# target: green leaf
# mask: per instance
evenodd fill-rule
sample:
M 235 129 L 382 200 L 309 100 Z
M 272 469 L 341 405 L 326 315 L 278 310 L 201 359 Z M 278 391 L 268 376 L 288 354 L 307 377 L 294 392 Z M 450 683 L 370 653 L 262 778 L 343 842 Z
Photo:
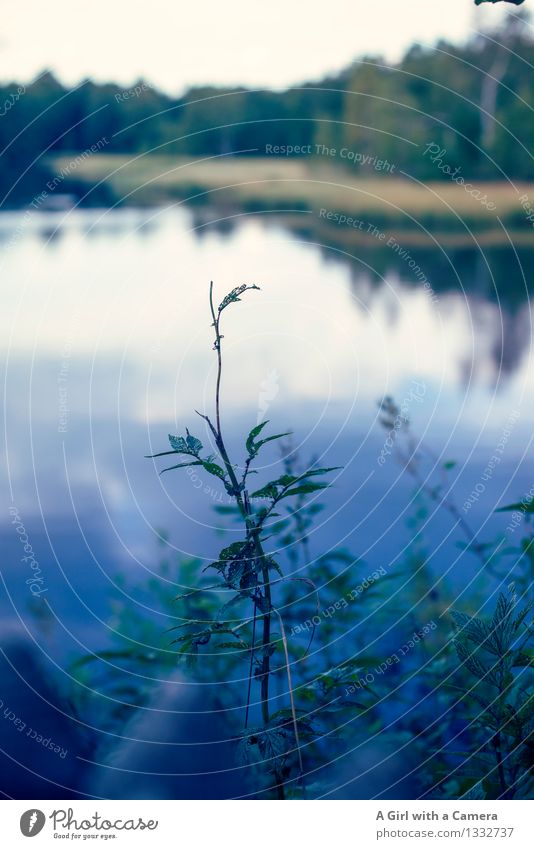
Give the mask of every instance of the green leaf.
M 279 565 L 274 559 L 273 557 L 267 556 L 266 555 L 265 560 L 266 564 L 269 569 L 273 569 L 281 576 L 283 576 L 283 573 Z
M 306 480 L 307 478 L 324 474 L 340 469 L 341 467 L 324 467 L 326 468 L 310 469 L 303 473 L 298 475 L 291 475 L 287 474 L 283 475 L 272 483 L 285 487 L 298 482 Z
M 522 502 L 514 503 L 497 509 L 495 512 L 516 511 L 520 511 L 524 513 L 534 513 L 534 498 L 530 499 Z
M 292 431 L 288 431 L 270 436 L 264 439 L 260 440 L 256 443 L 255 448 L 256 452 L 265 444 L 271 441 L 279 439 L 288 436 L 292 435 Z
M 241 300 L 240 295 L 249 290 L 258 290 L 261 288 L 254 284 L 249 285 L 243 284 L 237 287 L 236 287 L 228 293 L 220 304 L 218 308 L 220 314 L 229 304 L 237 302 Z
M 220 551 L 219 560 L 227 560 L 235 557 L 241 554 L 249 545 L 247 541 L 239 541 L 233 543 L 229 546 Z
M 249 454 L 255 453 L 254 442 L 256 438 L 262 430 L 268 423 L 269 420 L 265 420 L 265 421 L 253 428 L 250 432 L 246 440 L 246 448 Z
M 493 683 L 495 677 L 491 670 L 486 667 L 476 656 L 473 652 L 470 652 L 469 648 L 458 639 L 455 639 L 454 643 L 459 659 L 474 676 L 481 680 L 488 680 Z
M 491 646 L 492 629 L 482 620 L 476 617 L 471 617 L 458 611 L 451 611 L 451 615 L 457 626 L 460 630 L 462 637 L 466 637 L 479 646 L 484 645 L 488 648 Z
M 529 601 L 520 613 L 518 617 L 514 621 L 513 625 L 516 632 L 517 632 L 524 621 L 529 614 L 534 608 L 534 599 Z
M 513 598 L 508 598 L 501 592 L 499 594 L 494 614 L 489 627 L 493 630 L 497 630 L 505 626 L 509 620 L 514 610 L 514 602 Z
M 251 494 L 251 498 L 268 498 L 272 499 L 276 498 L 278 494 L 278 490 L 274 482 L 270 482 L 260 489 L 255 491 Z
M 306 472 L 302 475 L 299 475 L 299 479 L 312 476 L 324 474 L 341 469 L 343 467 L 340 466 L 336 467 L 328 467 L 315 469 L 311 469 Z
M 204 460 L 205 461 L 200 461 L 206 471 L 210 474 L 219 478 L 224 481 L 225 479 L 225 474 L 223 469 L 218 465 L 210 461 Z
M 217 561 L 210 564 L 206 568 L 214 568 L 223 574 L 228 585 L 235 586 L 238 584 L 241 589 L 252 585 L 255 581 L 255 574 L 254 569 L 255 559 L 253 555 L 253 543 L 247 541 L 238 541 L 223 549 L 220 553 Z
M 159 474 L 163 474 L 164 472 L 180 468 L 198 465 L 203 465 L 201 460 L 193 460 L 191 461 L 185 462 L 163 469 Z
M 201 451 L 203 447 L 202 443 L 199 439 L 195 437 L 190 434 L 188 429 L 186 428 L 187 437 L 186 438 L 186 442 L 188 447 L 192 452 L 197 455 Z
M 166 456 L 178 453 L 174 450 L 170 450 L 172 451 L 159 452 L 153 455 L 145 455 L 145 458 L 149 458 L 150 459 L 159 457 L 164 456 Z
M 168 436 L 169 442 L 174 451 L 181 453 L 189 454 L 191 452 L 184 438 L 175 436 L 169 434 Z
M 268 442 L 282 438 L 291 434 L 291 432 L 287 432 L 276 434 L 260 440 L 256 441 L 256 438 L 267 424 L 269 420 L 265 420 L 250 431 L 246 441 L 246 448 L 250 457 L 252 458 L 256 456 L 262 446 Z
M 299 486 L 295 487 L 287 491 L 280 496 L 280 500 L 284 498 L 296 495 L 305 494 L 309 494 L 328 488 L 330 485 L 326 483 L 309 483 Z
M 241 515 L 238 507 L 231 505 L 215 505 L 213 509 L 218 513 L 222 515 Z
M 342 467 L 325 467 L 327 468 L 311 469 L 304 473 L 299 475 L 295 475 L 285 474 L 275 480 L 268 483 L 251 495 L 252 498 L 269 498 L 273 499 L 278 498 L 278 487 L 286 488 L 305 480 L 310 477 L 324 474 L 336 470 Z M 310 484 L 303 483 L 302 486 L 297 487 L 283 494 L 282 498 L 295 494 L 305 494 L 326 488 L 328 484 Z M 303 487 L 314 487 L 309 489 Z

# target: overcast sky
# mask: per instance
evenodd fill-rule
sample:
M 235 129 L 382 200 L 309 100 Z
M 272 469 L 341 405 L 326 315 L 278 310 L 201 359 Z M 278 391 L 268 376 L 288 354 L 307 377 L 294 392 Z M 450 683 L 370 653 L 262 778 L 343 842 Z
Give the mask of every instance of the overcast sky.
M 227 0 L 93 0 L 89 3 L 74 3 L 70 0 L 24 3 L 19 0 L 3 0 L 3 32 L 0 38 L 0 79 L 28 81 L 47 67 L 55 71 L 64 82 L 74 83 L 85 77 L 128 84 L 140 76 L 168 91 L 179 94 L 185 87 L 198 83 L 231 84 L 278 88 L 313 79 L 343 68 L 361 53 L 381 53 L 395 60 L 412 41 L 431 43 L 440 37 L 463 41 L 472 31 L 497 22 L 502 17 L 504 4 L 475 7 L 472 0 L 290 0 Z

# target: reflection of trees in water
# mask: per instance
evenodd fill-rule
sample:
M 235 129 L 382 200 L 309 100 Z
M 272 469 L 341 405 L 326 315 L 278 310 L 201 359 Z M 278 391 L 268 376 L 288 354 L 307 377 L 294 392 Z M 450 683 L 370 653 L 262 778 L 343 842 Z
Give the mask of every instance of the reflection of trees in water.
M 436 295 L 462 292 L 466 295 L 477 294 L 489 302 L 499 304 L 512 315 L 519 310 L 534 290 L 534 241 L 532 248 L 497 247 L 425 248 L 410 245 L 402 246 L 402 236 L 396 235 L 397 240 L 426 276 Z M 403 281 L 403 285 L 415 288 L 422 286 L 410 271 L 407 260 L 391 249 L 379 244 L 368 246 L 356 245 L 350 250 L 345 244 L 341 250 L 333 241 L 331 247 L 321 247 L 322 254 L 334 261 L 349 264 L 354 270 L 352 276 L 356 282 L 360 270 L 366 269 L 379 284 L 383 279 L 390 279 L 393 273 Z
M 407 242 L 403 244 L 402 232 L 395 231 L 395 239 L 423 271 L 436 294 L 462 292 L 482 295 L 486 300 L 499 303 L 513 314 L 525 301 L 534 290 L 534 233 L 532 246 L 488 246 L 449 247 L 438 244 L 434 247 L 412 245 L 414 232 L 407 233 Z M 285 225 L 290 232 L 301 239 L 317 246 L 325 262 L 349 266 L 354 285 L 364 285 L 366 280 L 373 280 L 373 287 L 391 278 L 394 272 L 404 285 L 416 288 L 420 285 L 410 272 L 408 261 L 385 244 L 371 238 L 369 244 L 351 243 L 345 227 L 330 227 L 326 239 L 324 229 L 319 230 L 312 216 L 293 217 L 274 211 L 267 216 L 253 216 L 258 220 Z M 247 219 L 246 215 L 240 216 L 235 207 L 213 206 L 198 207 L 187 205 L 193 216 L 192 229 L 200 239 L 209 231 L 231 236 Z M 383 230 L 389 238 L 388 228 Z
M 402 244 L 402 235 L 394 236 L 408 255 L 401 256 L 382 242 L 374 241 L 369 244 L 349 244 L 344 229 L 332 227 L 326 245 L 324 230 L 317 232 L 311 216 L 294 220 L 274 214 L 267 220 L 278 223 L 283 222 L 292 233 L 304 241 L 316 245 L 324 262 L 348 268 L 357 309 L 365 316 L 379 303 L 388 325 L 392 326 L 399 320 L 403 292 L 422 290 L 423 286 L 408 265 L 407 256 L 419 266 L 429 283 L 438 300 L 437 307 L 446 321 L 444 298 L 462 299 L 469 313 L 476 336 L 473 357 L 462 361 L 459 365 L 465 383 L 476 370 L 489 368 L 495 380 L 514 375 L 530 346 L 531 326 L 529 299 L 534 287 L 534 247 L 515 246 L 424 247 Z M 230 237 L 243 222 L 242 217 L 227 217 L 230 211 L 206 207 L 193 210 L 193 230 L 199 239 L 211 231 Z
M 474 363 L 463 363 L 464 377 L 467 381 L 473 367 L 489 367 L 495 379 L 513 375 L 519 367 L 530 346 L 531 330 L 530 298 L 534 283 L 534 248 L 497 246 L 492 247 L 424 248 L 407 245 L 406 250 L 425 275 L 437 297 L 458 298 L 464 301 L 476 331 Z M 378 300 L 384 306 L 384 295 L 387 299 L 386 319 L 393 325 L 399 316 L 399 302 L 393 293 L 397 291 L 400 300 L 403 291 L 423 290 L 423 286 L 411 271 L 405 257 L 382 245 L 355 245 L 349 252 L 345 242 L 342 247 L 333 242 L 331 247 L 319 247 L 326 261 L 349 265 L 352 288 L 363 311 L 369 311 Z
M 500 371 L 505 375 L 511 375 L 519 368 L 521 361 L 530 348 L 531 338 L 531 326 L 532 318 L 529 307 L 526 305 L 515 314 L 511 314 L 505 310 L 500 313 L 501 324 L 498 329 L 498 335 L 492 346 L 492 355 L 495 365 L 495 371 Z
M 236 215 L 235 208 L 231 207 L 218 206 L 215 208 L 211 207 L 195 206 L 188 206 L 189 211 L 193 213 L 191 227 L 196 237 L 201 240 L 206 236 L 213 233 L 228 237 L 233 236 L 238 228 L 243 222 L 243 218 Z
M 493 384 L 497 388 L 518 371 L 530 348 L 532 318 L 528 302 L 514 312 L 485 300 L 477 295 L 466 295 L 466 302 L 473 335 L 471 352 L 460 361 L 460 372 L 463 385 L 467 387 L 477 374 L 489 374 Z

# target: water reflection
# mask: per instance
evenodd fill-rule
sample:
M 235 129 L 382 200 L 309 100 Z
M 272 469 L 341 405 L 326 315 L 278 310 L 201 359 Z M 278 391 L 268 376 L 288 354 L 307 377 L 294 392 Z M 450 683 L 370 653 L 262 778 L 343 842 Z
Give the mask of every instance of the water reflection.
M 522 411 L 506 456 L 471 515 L 481 524 L 514 478 L 509 500 L 517 500 L 532 484 L 521 458 L 531 439 L 531 314 L 526 281 L 533 279 L 534 251 L 496 248 L 440 251 L 409 247 L 410 254 L 431 281 L 435 299 L 412 279 L 404 261 L 389 250 L 361 245 L 341 253 L 335 242 L 320 245 L 298 222 L 250 215 L 229 222 L 218 212 L 212 227 L 209 214 L 171 209 L 90 210 L 32 215 L 11 213 L 1 216 L 3 308 L 0 319 L 6 387 L 4 459 L 9 473 L 2 489 L 4 505 L 14 501 L 24 517 L 49 577 L 51 608 L 72 636 L 64 635 L 61 650 L 100 637 L 117 571 L 126 570 L 141 580 L 153 570 L 156 529 L 166 527 L 177 550 L 211 559 L 218 540 L 209 497 L 188 477 L 160 477 L 144 455 L 165 445 L 167 432 L 192 423 L 192 409 L 209 409 L 214 375 L 210 321 L 206 313 L 207 281 L 214 279 L 221 294 L 242 281 L 261 283 L 262 289 L 228 316 L 226 327 L 225 418 L 231 446 L 241 448 L 241 435 L 264 416 L 295 430 L 295 444 L 305 458 L 317 453 L 327 464 L 347 466 L 332 492 L 329 509 L 311 541 L 317 552 L 342 542 L 373 563 L 393 560 L 409 534 L 405 526 L 411 483 L 400 480 L 394 463 L 376 467 L 383 436 L 376 424 L 376 399 L 388 393 L 403 398 L 415 378 L 425 385 L 424 402 L 410 410 L 417 431 L 424 433 L 439 456 L 460 460 L 455 487 L 460 497 L 472 491 L 513 408 Z M 6 517 L 2 527 L 5 591 L 2 605 L 25 616 L 28 602 L 12 527 Z M 433 569 L 447 571 L 452 560 L 460 587 L 471 579 L 471 570 L 457 554 L 445 518 L 436 515 L 429 529 L 436 547 Z

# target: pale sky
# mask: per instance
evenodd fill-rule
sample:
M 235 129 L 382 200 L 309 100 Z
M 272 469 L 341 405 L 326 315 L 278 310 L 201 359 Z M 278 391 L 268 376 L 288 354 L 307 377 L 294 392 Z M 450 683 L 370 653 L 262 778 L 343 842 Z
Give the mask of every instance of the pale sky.
M 503 15 L 505 4 L 474 6 L 473 0 L 314 0 L 269 0 L 268 4 L 254 0 L 198 0 L 194 2 L 176 0 L 96 0 L 83 4 L 60 0 L 50 3 L 3 0 L 3 32 L 0 36 L 0 79 L 26 82 L 49 67 L 65 82 L 72 84 L 85 77 L 128 85 L 140 77 L 169 92 L 179 94 L 189 85 L 205 83 L 279 88 L 318 78 L 341 69 L 362 53 L 382 53 L 389 59 L 397 59 L 412 41 L 431 44 L 439 37 L 462 41 L 472 32 L 496 23 Z

